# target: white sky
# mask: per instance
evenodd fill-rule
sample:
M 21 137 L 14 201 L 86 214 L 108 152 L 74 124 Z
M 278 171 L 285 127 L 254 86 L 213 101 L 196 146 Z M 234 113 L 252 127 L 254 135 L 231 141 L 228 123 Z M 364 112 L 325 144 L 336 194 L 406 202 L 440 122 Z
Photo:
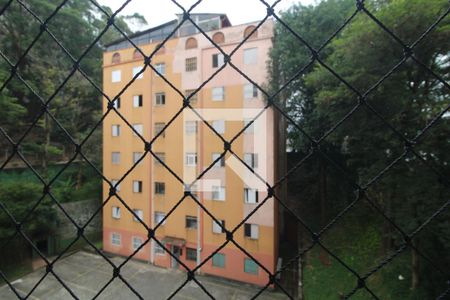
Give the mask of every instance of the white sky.
M 266 7 L 258 0 L 203 0 L 193 11 L 193 13 L 223 13 L 227 14 L 232 25 L 236 25 L 262 19 L 266 13 Z M 125 15 L 137 12 L 144 15 L 149 25 L 146 27 L 153 27 L 174 19 L 176 14 L 182 12 L 171 0 L 132 0 L 122 12 Z M 275 11 L 285 10 L 293 4 L 300 2 L 305 5 L 316 3 L 316 0 L 282 0 L 275 6 Z M 115 12 L 126 0 L 97 0 L 100 4 L 110 6 Z M 187 9 L 197 1 L 193 0 L 178 0 L 178 2 Z M 276 0 L 266 0 L 267 3 L 271 4 Z M 133 28 L 140 31 L 146 28 Z

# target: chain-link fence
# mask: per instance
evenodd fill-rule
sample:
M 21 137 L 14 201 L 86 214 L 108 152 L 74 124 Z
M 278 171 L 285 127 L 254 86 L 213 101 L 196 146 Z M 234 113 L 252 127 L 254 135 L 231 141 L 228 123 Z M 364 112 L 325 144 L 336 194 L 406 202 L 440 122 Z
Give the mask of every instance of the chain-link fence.
M 279 2 L 270 3 L 260 0 L 259 4 L 266 9 L 266 14 L 247 36 L 230 52 L 226 52 L 189 15 L 202 1 L 198 1 L 189 7 L 184 7 L 176 1 L 172 0 L 182 15 L 181 20 L 150 55 L 146 55 L 141 49 L 114 21 L 127 6 L 133 5 L 132 0 L 126 1 L 118 10 L 111 14 L 93 0 L 90 2 L 107 17 L 108 22 L 91 43 L 78 57 L 74 57 L 51 31 L 48 26 L 70 0 L 64 0 L 46 19 L 41 19 L 24 0 L 8 0 L 0 9 L 0 17 L 8 12 L 11 5 L 17 5 L 39 24 L 39 31 L 16 62 L 12 62 L 0 48 L 0 57 L 9 66 L 8 75 L 1 84 L 0 91 L 4 91 L 12 80 L 17 80 L 40 101 L 40 111 L 20 137 L 12 139 L 5 128 L 0 127 L 1 136 L 9 143 L 10 151 L 0 167 L 1 172 L 16 155 L 39 180 L 42 186 L 42 197 L 32 200 L 25 216 L 20 219 L 13 215 L 4 204 L 0 202 L 1 212 L 7 215 L 14 232 L 0 247 L 7 248 L 12 240 L 18 236 L 22 237 L 45 263 L 45 274 L 26 295 L 19 292 L 0 269 L 0 276 L 19 299 L 31 298 L 34 291 L 48 274 L 52 274 L 74 299 L 79 297 L 53 268 L 76 241 L 83 240 L 114 269 L 109 281 L 99 289 L 95 298 L 99 297 L 110 284 L 120 279 L 139 299 L 152 299 L 153 295 L 142 295 L 132 286 L 121 272 L 126 264 L 144 247 L 153 241 L 166 251 L 187 273 L 183 283 L 175 288 L 169 298 L 174 298 L 189 282 L 195 282 L 207 296 L 214 299 L 213 293 L 198 278 L 197 271 L 211 260 L 213 256 L 226 246 L 232 244 L 255 262 L 266 275 L 266 282 L 252 298 L 257 298 L 267 289 L 273 287 L 290 298 L 294 298 L 292 291 L 285 286 L 279 275 L 285 271 L 290 276 L 298 271 L 295 267 L 300 259 L 312 249 L 318 247 L 353 275 L 354 288 L 341 296 L 346 299 L 363 289 L 374 298 L 379 299 L 376 293 L 367 285 L 368 280 L 407 249 L 414 249 L 420 257 L 445 279 L 449 279 L 447 270 L 441 270 L 438 262 L 432 260 L 415 245 L 414 240 L 417 235 L 448 209 L 449 199 L 445 200 L 412 231 L 403 230 L 367 191 L 404 159 L 411 156 L 431 170 L 439 179 L 441 185 L 448 189 L 449 179 L 445 173 L 428 161 L 416 147 L 427 132 L 434 128 L 439 121 L 449 116 L 448 91 L 450 87 L 446 80 L 415 54 L 416 47 L 425 39 L 448 17 L 450 6 L 411 43 L 402 41 L 393 30 L 383 23 L 375 14 L 376 6 L 366 4 L 364 0 L 355 0 L 353 12 L 321 46 L 315 48 L 279 16 L 275 11 Z M 353 85 L 322 58 L 322 51 L 360 15 L 364 15 L 403 50 L 404 56 L 368 89 L 361 90 Z M 335 132 L 360 109 L 366 110 L 391 131 L 405 149 L 380 171 L 365 182 L 355 181 L 353 176 L 322 148 L 326 138 Z M 393 125 L 367 99 L 387 82 L 404 64 L 416 64 L 429 74 L 448 93 L 441 96 L 446 108 L 438 112 L 412 137 L 408 137 Z M 362 273 L 357 271 L 322 242 L 322 237 L 361 202 L 367 202 L 403 239 L 398 247 L 370 269 Z M 234 142 L 269 108 L 274 110 L 292 131 L 296 132 L 311 145 L 303 157 L 272 184 L 259 174 L 233 150 Z M 356 197 L 347 205 L 320 230 L 313 230 L 283 193 L 283 186 L 311 156 L 320 156 L 327 165 L 346 179 Z M 273 19 L 284 32 L 295 37 L 302 46 L 307 48 L 310 53 L 309 63 L 298 68 L 293 76 L 285 79 L 273 92 L 252 79 L 233 62 L 234 55 L 269 18 Z M 234 156 L 267 187 L 267 196 L 259 201 L 252 211 L 234 227 L 225 226 L 198 198 L 197 194 L 191 193 L 191 188 L 209 172 L 226 155 Z M 324 69 L 347 90 L 356 104 L 322 135 L 316 138 L 298 123 L 299 116 L 292 116 L 280 100 L 285 90 L 309 68 L 315 64 Z M 227 140 L 205 119 L 195 106 L 191 104 L 191 99 L 225 68 L 232 68 L 253 85 L 265 96 L 266 106 L 231 139 Z M 235 233 L 263 206 L 270 201 L 277 203 L 282 211 L 291 216 L 302 227 L 304 240 L 308 241 L 298 252 L 274 272 L 269 269 L 235 240 Z M 156 141 L 186 109 L 192 111 L 210 131 L 214 133 L 223 143 L 223 152 L 191 182 L 187 182 L 153 151 L 153 147 Z M 196 89 L 188 95 L 156 68 L 152 62 L 155 54 L 173 37 L 183 24 L 190 22 L 224 58 L 224 63 Z M 226 236 L 226 240 L 194 268 L 190 268 L 161 241 L 155 236 L 159 229 L 185 199 L 192 199 L 204 213 L 221 226 Z M 141 219 L 132 208 L 129 202 L 117 193 L 117 188 L 146 156 L 156 160 L 184 187 L 185 193 L 156 226 L 152 227 Z M 149 68 L 158 75 L 179 95 L 179 109 L 152 140 L 148 140 L 132 125 L 115 105 L 115 101 Z M 117 30 L 130 45 L 145 58 L 143 67 L 119 93 L 111 97 L 83 71 L 82 63 L 92 48 L 108 30 Z M 93 134 L 100 129 L 103 121 L 109 114 L 116 114 L 142 142 L 143 155 L 114 184 L 84 153 L 84 147 Z M 86 237 L 85 231 L 93 219 L 97 217 L 112 198 L 116 198 L 127 211 L 137 219 L 147 232 L 147 239 L 118 266 L 98 246 Z M 85 224 L 78 224 L 66 210 L 52 190 L 52 185 L 75 160 L 84 160 L 110 186 L 109 195 Z M 52 102 L 74 74 L 82 75 L 108 103 L 106 111 L 82 140 L 77 140 L 68 132 L 49 109 Z M 50 118 L 70 142 L 75 151 L 61 169 L 49 178 L 43 177 L 21 151 L 22 143 L 44 115 Z M 44 98 L 22 77 L 20 65 L 43 34 L 48 35 L 60 48 L 73 65 L 72 71 L 63 80 L 55 85 L 50 97 Z M 49 259 L 37 246 L 23 229 L 29 218 L 47 196 L 70 221 L 77 232 L 76 237 L 54 259 Z M 441 299 L 448 297 L 449 289 L 442 291 Z M 286 156 L 281 152 L 278 156 Z M 286 140 L 286 135 L 280 135 Z

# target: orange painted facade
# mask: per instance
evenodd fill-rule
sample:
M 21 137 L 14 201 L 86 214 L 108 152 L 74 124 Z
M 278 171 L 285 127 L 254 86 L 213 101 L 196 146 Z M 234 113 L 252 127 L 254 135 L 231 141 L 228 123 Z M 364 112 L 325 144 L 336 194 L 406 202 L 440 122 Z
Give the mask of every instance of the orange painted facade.
M 147 229 L 133 218 L 126 206 L 140 214 L 144 223 L 152 229 L 157 225 L 158 214 L 167 214 L 177 205 L 175 209 L 155 231 L 155 236 L 168 250 L 176 252 L 182 264 L 193 269 L 226 241 L 225 233 L 213 232 L 213 219 L 189 197 L 181 201 L 184 195 L 184 186 L 178 179 L 148 153 L 120 184 L 118 193 L 124 204 L 114 196 L 109 197 L 110 186 L 105 182 L 103 195 L 106 202 L 103 212 L 103 250 L 125 256 L 132 254 L 139 245 L 147 241 Z M 117 110 L 142 136 L 146 141 L 152 141 L 160 125 L 167 124 L 182 109 L 183 99 L 177 90 L 184 94 L 196 89 L 204 82 L 208 81 L 200 91 L 192 105 L 196 109 L 214 109 L 228 113 L 244 109 L 263 110 L 265 104 L 262 93 L 249 88 L 249 82 L 232 68 L 228 66 L 209 81 L 209 77 L 217 71 L 220 66 L 215 66 L 213 56 L 220 53 L 200 32 L 184 36 L 180 33 L 164 44 L 164 48 L 153 56 L 151 63 L 164 71 L 164 76 L 173 87 L 149 68 L 120 95 L 120 105 Z M 183 181 L 186 176 L 197 176 L 212 163 L 214 153 L 223 153 L 224 143 L 204 124 L 197 122 L 195 133 L 188 134 L 186 121 L 181 113 L 152 145 L 152 149 Z M 244 178 L 254 176 L 248 171 L 239 172 L 228 165 L 231 155 L 227 153 L 225 166 L 215 166 L 204 177 L 224 187 L 223 201 L 218 191 L 202 190 L 202 184 L 197 184 L 197 200 L 219 220 L 224 220 L 226 229 L 232 230 L 267 197 L 267 191 L 258 191 L 256 202 L 243 195 L 247 192 Z M 278 256 L 278 234 L 277 221 L 278 209 L 274 200 L 269 198 L 246 222 L 253 225 L 242 225 L 233 235 L 234 240 L 271 272 L 275 272 Z M 133 165 L 133 159 L 144 152 L 144 143 L 114 111 L 110 111 L 103 123 L 103 171 L 108 180 L 120 180 Z M 201 265 L 200 272 L 260 285 L 268 284 L 268 275 L 264 269 L 248 261 L 247 255 L 230 242 L 219 251 L 219 255 Z M 254 164 L 256 173 L 265 164 L 265 179 L 271 185 L 275 180 L 275 112 L 269 108 L 264 115 L 263 128 L 255 127 L 253 131 L 244 133 L 232 143 L 232 150 L 242 159 L 262 148 L 267 155 Z M 271 43 L 273 28 L 272 21 L 267 21 L 232 57 L 232 62 L 258 84 L 264 86 L 267 79 L 266 64 Z M 131 45 L 109 49 L 104 54 L 104 91 L 112 100 L 132 80 L 134 68 L 143 66 L 143 59 L 136 56 L 135 49 Z M 229 26 L 221 14 L 222 27 L 206 33 L 212 38 L 217 40 L 224 51 L 229 54 L 256 23 L 234 26 Z M 163 267 L 185 269 L 167 253 L 157 247 L 155 241 L 149 241 L 134 257 Z M 222 138 L 230 141 L 244 126 L 244 120 L 224 120 Z M 146 56 L 150 55 L 160 41 L 138 44 Z M 265 135 L 265 143 L 256 145 L 252 142 L 256 134 Z M 190 159 L 188 153 L 196 154 L 196 163 L 188 165 Z M 217 94 L 223 87 L 223 100 L 217 100 Z M 106 98 L 103 105 L 104 113 L 109 109 Z M 222 120 L 207 120 L 212 124 Z M 194 146 L 185 146 L 190 140 Z

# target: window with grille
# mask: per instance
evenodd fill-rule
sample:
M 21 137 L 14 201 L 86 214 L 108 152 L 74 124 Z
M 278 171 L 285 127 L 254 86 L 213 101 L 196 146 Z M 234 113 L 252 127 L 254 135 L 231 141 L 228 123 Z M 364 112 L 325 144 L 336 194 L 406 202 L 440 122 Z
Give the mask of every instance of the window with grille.
M 142 181 L 134 180 L 133 183 L 133 192 L 136 193 L 142 193 Z
M 166 131 L 162 132 L 165 125 L 165 124 L 166 123 L 158 122 L 154 124 L 154 132 L 155 136 L 159 134 L 161 131 L 162 133 L 160 136 L 162 137 L 165 137 L 165 132 Z
M 161 160 L 163 162 L 165 162 L 165 153 L 163 152 L 155 152 L 155 156 Z M 161 165 L 161 162 L 157 159 L 155 157 L 154 162 L 155 160 L 155 164 Z
M 155 255 L 165 255 L 165 251 L 166 252 L 163 247 L 158 244 L 159 243 L 154 242 L 153 245 L 153 250 Z
M 222 225 L 222 226 L 217 222 L 214 220 L 212 220 L 212 232 L 218 234 L 224 233 L 225 232 L 224 227 L 225 229 L 225 221 L 223 220 L 218 220 Z
M 225 121 L 223 120 L 216 120 L 212 121 L 212 126 L 215 130 L 216 132 L 220 134 L 224 134 L 225 132 Z
M 245 203 L 252 204 L 258 203 L 258 191 L 255 189 L 248 188 L 244 188 L 244 199 Z
M 250 48 L 248 49 L 244 49 L 243 53 L 244 59 L 244 64 L 247 65 L 256 65 L 257 63 L 257 48 Z
M 120 125 L 112 125 L 112 135 L 113 137 L 117 137 L 120 136 Z
M 163 212 L 155 212 L 154 217 L 155 221 L 155 225 L 159 224 L 165 217 L 165 213 Z M 165 223 L 165 219 L 164 222 L 161 224 L 164 225 Z
M 185 71 L 188 72 L 196 71 L 197 69 L 197 57 L 192 57 L 190 58 L 186 58 L 185 63 Z
M 137 163 L 141 158 L 143 155 L 143 153 L 141 152 L 133 152 L 133 164 Z
M 201 92 L 198 92 L 194 94 L 193 94 L 196 91 L 194 90 L 186 90 L 185 92 L 185 96 L 188 97 L 193 93 L 192 98 L 191 96 L 190 101 L 191 104 L 195 104 L 198 100 L 198 94 Z
M 187 153 L 185 158 L 185 162 L 186 166 L 193 167 L 195 167 L 197 164 L 197 153 Z
M 120 191 L 120 184 L 118 184 L 118 180 L 116 179 L 112 179 L 111 182 L 112 186 L 114 186 L 116 191 Z
M 217 253 L 213 255 L 212 260 L 212 266 L 216 267 L 225 268 L 225 254 L 221 253 Z
M 133 98 L 133 107 L 135 108 L 142 107 L 143 105 L 143 96 L 141 95 L 134 95 Z
M 120 246 L 121 244 L 121 235 L 118 233 L 112 233 L 111 236 L 111 244 L 116 246 Z
M 256 86 L 252 84 L 245 84 L 244 87 L 244 99 L 253 99 L 258 97 L 258 90 Z
M 136 79 L 142 79 L 143 77 L 143 73 L 144 72 L 140 73 L 143 69 L 143 66 L 136 66 L 138 67 L 133 67 L 132 72 L 132 76 L 134 77 L 138 74 L 139 74 Z
M 224 65 L 224 57 L 222 53 L 217 53 L 219 54 L 213 54 L 212 57 L 212 67 L 215 68 L 222 67 L 220 66 Z
M 134 211 L 135 215 L 133 215 L 133 221 L 138 222 L 138 221 L 142 221 L 143 219 L 143 210 L 139 209 L 133 209 L 133 213 Z
M 187 135 L 191 135 L 197 133 L 198 130 L 197 121 L 186 121 L 185 124 L 185 132 Z
M 189 229 L 197 229 L 197 217 L 191 216 L 186 216 L 186 228 Z
M 154 67 L 157 72 L 162 75 L 165 75 L 166 71 L 166 67 L 165 63 L 156 63 Z
M 224 201 L 225 199 L 225 187 L 221 186 L 212 186 L 212 200 Z
M 244 159 L 243 159 L 246 164 L 252 168 L 257 168 L 258 166 L 258 157 L 256 153 L 244 153 Z
M 161 93 L 156 93 L 155 96 L 155 105 L 157 106 L 161 106 L 165 105 L 166 99 L 165 93 L 163 92 L 159 92 Z
M 111 154 L 112 160 L 112 164 L 120 164 L 120 152 L 112 152 L 112 156 Z
M 197 259 L 197 249 L 193 248 L 186 248 L 186 260 L 192 261 L 196 261 Z
M 225 96 L 225 88 L 223 87 L 214 87 L 212 90 L 212 100 L 215 101 L 223 101 Z
M 133 250 L 137 250 L 143 243 L 143 239 L 139 237 L 133 237 L 132 240 L 132 244 Z
M 134 124 L 132 125 L 134 129 L 133 134 L 133 136 L 138 136 L 137 133 L 142 136 L 143 134 L 143 125 L 141 124 Z
M 121 81 L 121 70 L 115 70 L 113 71 L 112 72 L 112 81 L 113 83 L 117 83 Z
M 244 261 L 244 272 L 246 273 L 253 274 L 257 275 L 258 273 L 258 266 L 255 261 L 249 258 L 245 258 Z
M 115 219 L 120 219 L 121 215 L 121 211 L 120 207 L 113 206 L 112 209 L 112 217 Z
M 113 105 L 115 109 L 120 109 L 121 104 L 121 100 L 120 97 L 113 100 Z
M 163 182 L 155 182 L 154 185 L 155 194 L 159 194 L 161 195 L 165 194 L 165 183 Z
M 224 156 L 220 158 L 220 160 L 219 157 L 220 157 L 222 153 L 213 153 L 212 156 L 212 163 L 217 160 L 218 158 L 219 160 L 214 164 L 214 167 L 224 167 L 225 165 L 225 158 Z
M 245 223 L 244 226 L 244 236 L 251 239 L 258 239 L 259 237 L 259 225 L 255 224 Z

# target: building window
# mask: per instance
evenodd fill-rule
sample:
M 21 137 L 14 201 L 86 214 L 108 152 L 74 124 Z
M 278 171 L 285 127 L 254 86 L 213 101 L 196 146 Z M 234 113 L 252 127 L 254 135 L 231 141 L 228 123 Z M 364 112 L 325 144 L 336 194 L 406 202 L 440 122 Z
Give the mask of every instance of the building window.
M 137 95 L 133 96 L 133 107 L 135 108 L 142 107 L 143 105 L 143 96 L 141 95 Z
M 196 39 L 191 37 L 187 39 L 185 45 L 185 49 L 194 49 L 198 47 L 198 44 Z
M 112 164 L 119 164 L 120 162 L 120 152 L 112 152 Z
M 248 49 L 244 49 L 243 54 L 244 52 L 244 64 L 247 65 L 253 65 L 257 64 L 257 48 L 250 48 Z
M 216 132 L 220 134 L 224 134 L 225 132 L 225 121 L 223 120 L 214 120 L 216 121 L 212 121 L 212 126 L 215 130 Z
M 190 100 L 191 105 L 192 104 L 195 104 L 198 100 L 198 92 L 194 94 L 195 90 L 186 90 L 185 93 L 185 97 L 187 97 L 191 96 Z M 193 94 L 192 97 L 191 94 Z
M 186 58 L 185 63 L 185 71 L 187 72 L 196 71 L 197 69 L 197 57 L 193 57 L 189 58 Z
M 143 221 L 143 210 L 137 209 L 133 209 L 133 211 L 135 215 L 133 215 L 133 221 L 137 222 L 142 221 Z
M 216 163 L 215 162 L 214 167 L 224 167 L 225 165 L 225 158 L 224 156 L 220 158 L 220 160 L 219 158 L 222 154 L 223 153 L 213 153 L 212 156 L 212 163 L 217 160 L 218 158 L 219 159 Z
M 186 216 L 186 228 L 189 229 L 197 229 L 197 217 L 190 216 Z
M 154 216 L 155 220 L 155 225 L 159 224 L 165 217 L 165 213 L 161 212 L 155 212 Z M 164 222 L 160 225 L 164 225 L 166 221 L 165 219 Z
M 249 258 L 245 258 L 244 261 L 244 271 L 245 273 L 256 274 L 254 275 L 258 274 L 258 266 L 256 263 L 256 262 Z
M 222 226 L 217 222 L 214 219 L 212 222 L 213 227 L 212 228 L 213 233 L 220 234 L 225 232 L 225 221 L 223 220 L 218 220 L 222 225 Z
M 165 75 L 166 70 L 166 66 L 165 63 L 158 63 L 154 66 L 155 69 L 159 74 L 156 75 L 162 74 L 160 75 Z
M 112 71 L 112 82 L 115 83 L 120 82 L 121 80 L 121 71 L 119 70 L 114 70 L 116 71 Z
M 194 248 L 186 248 L 186 260 L 195 261 L 197 260 L 197 250 Z
M 163 92 L 159 92 L 161 93 L 156 93 L 155 96 L 155 105 L 157 106 L 161 106 L 165 105 L 165 93 Z
M 224 201 L 225 199 L 225 187 L 221 186 L 212 186 L 212 200 Z
M 258 163 L 257 154 L 253 153 L 244 153 L 244 162 L 249 166 L 252 168 L 256 168 L 258 167 Z
M 115 109 L 120 109 L 120 97 L 113 100 L 113 105 Z
M 251 239 L 258 239 L 259 237 L 259 227 L 257 224 L 253 224 L 245 223 L 244 226 L 244 236 Z
M 114 53 L 112 57 L 112 64 L 116 64 L 121 62 L 121 55 L 118 53 Z
M 215 68 L 222 67 L 220 66 L 224 65 L 224 57 L 222 53 L 212 54 L 212 67 Z
M 133 132 L 133 136 L 137 136 L 138 134 L 142 136 L 143 134 L 143 125 L 141 124 L 134 124 L 132 125 L 134 130 Z
M 115 137 L 120 136 L 120 125 L 112 125 L 112 136 Z
M 155 182 L 154 184 L 155 194 L 159 194 L 161 195 L 165 194 L 165 183 L 163 182 Z
M 143 155 L 143 153 L 141 152 L 133 152 L 133 164 L 135 164 L 140 160 Z
M 143 66 L 136 66 L 138 67 L 133 67 L 132 72 L 133 79 L 137 74 L 139 74 L 136 79 L 142 79 L 143 77 L 143 73 L 145 72 L 140 72 L 143 70 Z
M 212 88 L 212 100 L 215 101 L 223 101 L 225 96 L 225 91 L 224 87 L 214 87 L 216 88 Z
M 118 180 L 116 179 L 112 179 L 111 182 L 111 186 L 112 184 L 113 188 L 114 186 L 116 191 L 120 191 L 120 184 L 118 184 Z
M 259 195 L 257 190 L 256 189 L 244 188 L 244 199 L 245 203 L 251 204 L 255 204 L 258 203 L 258 197 Z
M 191 135 L 197 133 L 198 130 L 197 125 L 197 121 L 186 121 L 185 124 L 185 132 L 187 135 Z
M 217 44 L 221 44 L 225 42 L 225 37 L 223 33 L 221 32 L 217 32 L 213 35 L 212 40 Z
M 153 243 L 154 247 L 153 245 L 153 250 L 155 255 L 165 255 L 165 250 L 162 246 L 155 242 Z
M 136 49 L 135 49 L 133 53 L 133 59 L 143 59 L 144 57 L 140 51 Z
M 142 238 L 138 237 L 133 237 L 132 240 L 132 244 L 133 250 L 137 250 L 143 243 L 143 242 Z
M 244 87 L 244 99 L 253 99 L 258 97 L 258 88 L 253 84 L 245 84 Z
M 140 181 L 134 180 L 133 183 L 133 192 L 136 193 L 142 193 L 142 181 Z
M 121 235 L 117 233 L 112 233 L 111 236 L 111 244 L 116 246 L 120 246 L 121 244 Z
M 223 268 L 225 267 L 225 255 L 221 253 L 217 253 L 213 255 L 212 260 L 212 264 L 214 267 L 218 267 Z
M 159 122 L 154 124 L 154 132 L 155 136 L 159 134 L 162 131 L 161 136 L 164 137 L 165 137 L 165 131 L 163 132 L 162 133 L 163 130 L 165 126 L 165 123 L 163 123 Z
M 255 122 L 257 121 L 255 121 L 250 125 L 247 127 L 246 126 L 252 122 L 252 119 L 244 119 L 244 127 L 246 127 L 245 131 L 243 132 L 246 134 L 250 134 L 254 133 L 255 127 Z
M 186 166 L 195 167 L 197 164 L 197 153 L 187 153 L 186 156 Z
M 112 209 L 112 218 L 116 219 L 120 219 L 121 215 L 121 211 L 120 207 L 113 206 Z
M 254 31 L 256 27 L 252 25 L 250 26 L 248 26 L 244 31 L 244 38 L 248 38 L 246 37 L 250 36 L 249 39 L 250 41 L 250 39 L 254 39 L 258 37 L 258 31 L 253 32 L 253 29 Z
M 165 153 L 163 152 L 155 152 L 155 156 L 161 160 L 163 162 L 165 162 Z M 155 164 L 161 164 L 161 162 L 159 161 L 157 161 L 159 160 L 155 158 Z

